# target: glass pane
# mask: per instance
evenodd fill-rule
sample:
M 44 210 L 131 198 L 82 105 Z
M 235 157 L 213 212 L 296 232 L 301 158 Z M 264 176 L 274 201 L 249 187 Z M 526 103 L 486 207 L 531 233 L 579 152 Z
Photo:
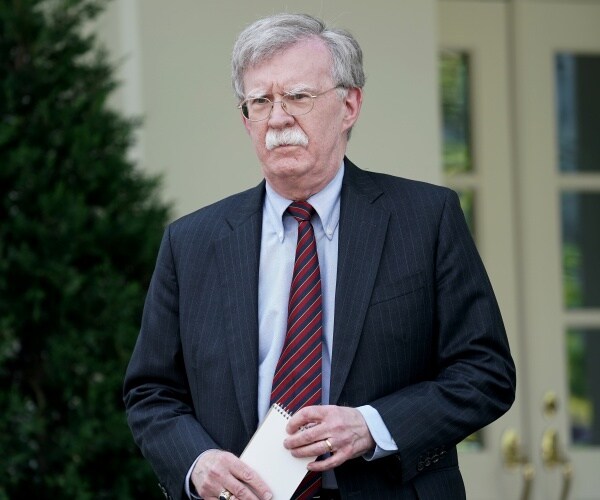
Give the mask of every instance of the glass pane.
M 443 161 L 444 173 L 448 175 L 471 172 L 473 168 L 471 138 L 469 56 L 465 52 L 451 51 L 445 51 L 441 54 L 440 65 L 440 78 L 442 111 Z
M 600 129 L 600 55 L 578 55 L 567 53 L 556 54 L 555 62 L 556 80 L 556 103 L 558 115 L 559 167 L 561 172 L 600 172 L 600 141 L 597 134 Z
M 462 209 L 468 226 L 474 239 L 475 239 L 475 194 L 473 189 L 457 191 L 460 203 Z M 470 452 L 483 450 L 484 446 L 484 442 L 483 429 L 474 433 L 458 444 L 457 448 L 459 452 Z
M 572 443 L 577 446 L 600 446 L 600 386 L 597 382 L 600 378 L 600 364 L 598 360 L 600 356 L 600 329 L 568 329 L 567 334 L 567 345 L 569 386 L 570 390 L 569 410 L 571 425 Z
M 461 207 L 465 216 L 466 221 L 469 228 L 474 239 L 475 239 L 475 194 L 474 190 L 470 189 L 463 190 L 457 191 L 459 198 Z
M 464 440 L 457 445 L 457 450 L 460 452 L 468 452 L 479 451 L 483 450 L 484 446 L 483 437 L 483 432 L 484 431 L 480 430 L 469 436 Z
M 600 307 L 600 193 L 563 192 L 561 199 L 562 232 L 563 274 L 563 290 L 565 306 L 569 309 L 591 307 Z

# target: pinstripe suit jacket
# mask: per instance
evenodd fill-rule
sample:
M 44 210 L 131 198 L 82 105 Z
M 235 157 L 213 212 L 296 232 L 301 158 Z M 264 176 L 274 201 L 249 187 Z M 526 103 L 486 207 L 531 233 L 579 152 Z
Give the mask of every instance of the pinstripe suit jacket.
M 361 170 L 347 160 L 341 199 L 337 288 L 331 376 L 330 404 L 356 407 L 367 403 L 377 409 L 399 447 L 397 454 L 370 462 L 358 457 L 335 469 L 342 499 L 464 499 L 464 489 L 454 444 L 506 412 L 514 399 L 515 373 L 500 313 L 491 287 L 462 215 L 456 194 L 445 188 Z M 221 448 L 240 454 L 257 427 L 258 332 L 258 272 L 264 184 L 180 218 L 165 231 L 145 306 L 140 334 L 127 371 L 124 390 L 128 419 L 134 438 L 153 467 L 167 496 L 182 498 L 185 476 L 194 459 L 206 449 Z

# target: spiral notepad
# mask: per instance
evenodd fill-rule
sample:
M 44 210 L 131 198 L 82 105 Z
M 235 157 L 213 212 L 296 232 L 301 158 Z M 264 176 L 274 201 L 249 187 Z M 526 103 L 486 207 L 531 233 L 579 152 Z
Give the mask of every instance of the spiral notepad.
M 283 442 L 287 435 L 285 428 L 292 415 L 278 404 L 273 404 L 262 423 L 257 430 L 243 452 L 240 458 L 257 472 L 269 486 L 274 496 L 272 500 L 289 500 L 306 473 L 308 463 L 314 461 L 316 457 L 300 458 L 293 457 L 290 451 L 283 447 Z

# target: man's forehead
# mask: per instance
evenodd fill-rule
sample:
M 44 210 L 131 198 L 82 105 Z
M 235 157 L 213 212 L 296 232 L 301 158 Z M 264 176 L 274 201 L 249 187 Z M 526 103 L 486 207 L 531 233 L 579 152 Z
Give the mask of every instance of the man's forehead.
M 253 55 L 250 59 L 248 69 L 268 62 L 284 53 L 302 50 L 310 51 L 316 53 L 330 54 L 330 50 L 325 40 L 315 35 L 310 35 L 303 38 L 285 43 L 278 46 L 272 47 L 268 50 L 263 51 L 259 49 Z
M 298 91 L 317 90 L 323 83 L 323 79 L 331 77 L 331 56 L 329 50 L 323 41 L 316 37 L 312 37 L 300 41 L 279 51 L 247 68 L 243 76 L 246 96 L 251 92 L 282 91 Z
M 314 92 L 318 91 L 318 85 L 315 83 L 302 82 L 283 84 L 283 85 L 273 82 L 270 84 L 265 84 L 256 86 L 253 88 L 246 89 L 246 97 L 253 97 L 266 95 L 274 92 L 283 93 Z

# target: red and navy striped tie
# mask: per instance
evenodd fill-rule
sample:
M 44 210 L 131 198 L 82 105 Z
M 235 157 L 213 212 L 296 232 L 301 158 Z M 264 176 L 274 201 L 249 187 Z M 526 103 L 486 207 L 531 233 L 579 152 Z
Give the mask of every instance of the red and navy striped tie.
M 322 305 L 321 282 L 315 236 L 310 220 L 315 211 L 305 200 L 291 203 L 287 210 L 298 222 L 298 239 L 288 307 L 288 324 L 284 346 L 275 371 L 271 394 L 271 403 L 277 403 L 292 413 L 305 406 L 320 404 L 322 395 Z M 292 498 L 302 500 L 312 498 L 321 488 L 321 474 L 309 472 L 296 491 Z

